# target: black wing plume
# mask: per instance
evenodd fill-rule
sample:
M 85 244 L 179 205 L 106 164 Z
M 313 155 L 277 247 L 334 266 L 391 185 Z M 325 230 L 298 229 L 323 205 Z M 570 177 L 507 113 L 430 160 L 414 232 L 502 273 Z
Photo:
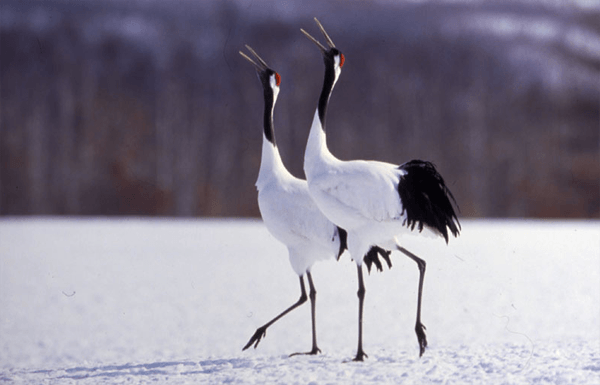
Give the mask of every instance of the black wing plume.
M 457 204 L 452 194 L 446 185 L 442 177 L 431 162 L 416 160 L 412 160 L 398 167 L 406 173 L 399 180 L 398 190 L 403 207 L 402 213 L 406 212 L 406 219 L 404 224 L 412 230 L 416 227 L 421 231 L 425 225 L 438 231 L 444 238 L 447 244 L 449 239 L 448 228 L 454 237 L 458 236 L 460 229 L 460 224 L 454 209 Z

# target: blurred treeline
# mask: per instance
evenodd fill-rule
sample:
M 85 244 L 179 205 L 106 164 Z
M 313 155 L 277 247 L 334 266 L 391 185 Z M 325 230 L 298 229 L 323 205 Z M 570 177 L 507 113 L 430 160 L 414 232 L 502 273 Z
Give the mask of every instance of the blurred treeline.
M 390 5 L 374 1 L 304 2 L 298 5 L 274 1 L 11 1 L 1 3 L 0 54 L 0 214 L 226 216 L 258 216 L 255 183 L 260 161 L 263 95 L 253 68 L 237 54 L 247 42 L 283 77 L 275 115 L 276 137 L 285 165 L 301 178 L 304 148 L 323 78 L 323 66 L 319 52 L 298 30 L 302 27 L 321 39 L 312 17 L 317 15 L 347 60 L 332 97 L 328 117 L 328 138 L 331 151 L 341 159 L 365 158 L 401 163 L 417 157 L 435 162 L 454 194 L 464 217 L 600 217 L 600 10 L 513 3 Z

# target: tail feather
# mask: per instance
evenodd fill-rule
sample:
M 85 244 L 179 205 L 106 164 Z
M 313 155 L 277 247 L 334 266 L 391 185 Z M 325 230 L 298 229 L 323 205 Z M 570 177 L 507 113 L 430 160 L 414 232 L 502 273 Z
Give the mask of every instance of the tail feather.
M 412 160 L 398 167 L 406 173 L 399 180 L 398 191 L 403 207 L 402 214 L 406 213 L 406 219 L 404 224 L 413 231 L 416 226 L 420 232 L 426 226 L 438 231 L 448 244 L 449 238 L 448 228 L 454 237 L 458 237 L 461 227 L 453 206 L 458 207 L 455 198 L 447 187 L 442 177 L 431 162 L 416 160 Z

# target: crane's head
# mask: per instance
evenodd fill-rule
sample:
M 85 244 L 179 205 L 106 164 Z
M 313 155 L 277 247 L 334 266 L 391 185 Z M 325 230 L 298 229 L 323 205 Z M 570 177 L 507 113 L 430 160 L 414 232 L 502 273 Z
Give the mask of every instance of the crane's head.
M 324 60 L 326 68 L 334 70 L 336 81 L 339 76 L 341 72 L 341 69 L 344 64 L 345 58 L 343 54 L 336 48 L 333 42 L 321 24 L 316 17 L 314 19 L 319 28 L 323 35 L 329 48 L 327 48 L 303 29 L 301 29 L 305 36 L 309 38 L 320 50 L 323 55 Z
M 263 59 L 249 46 L 245 44 L 245 46 L 250 52 L 254 57 L 256 61 L 251 58 L 247 55 L 241 51 L 238 52 L 255 67 L 256 71 L 265 91 L 271 90 L 275 99 L 278 94 L 281 81 L 280 75 L 269 67 Z

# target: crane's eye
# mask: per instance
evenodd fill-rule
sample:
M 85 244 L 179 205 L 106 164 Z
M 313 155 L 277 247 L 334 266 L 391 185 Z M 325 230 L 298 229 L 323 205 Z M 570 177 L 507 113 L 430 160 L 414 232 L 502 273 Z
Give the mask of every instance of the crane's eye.
M 275 78 L 277 87 L 278 86 L 280 86 L 281 80 L 281 76 L 277 73 L 275 73 Z
M 345 57 L 344 55 L 340 53 L 340 65 L 339 63 L 340 68 L 343 67 L 345 61 Z

